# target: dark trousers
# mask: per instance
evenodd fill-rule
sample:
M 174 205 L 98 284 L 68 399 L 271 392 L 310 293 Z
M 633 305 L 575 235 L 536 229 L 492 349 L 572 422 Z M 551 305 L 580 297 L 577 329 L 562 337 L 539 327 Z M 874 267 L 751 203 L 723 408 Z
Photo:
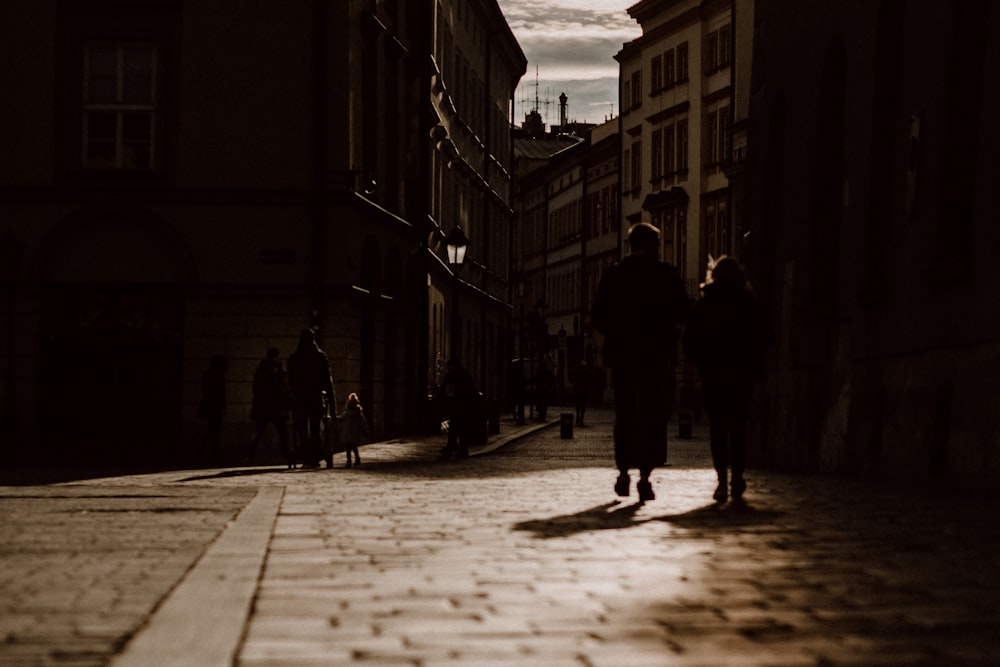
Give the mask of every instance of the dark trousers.
M 733 479 L 742 478 L 746 466 L 747 438 L 746 428 L 752 389 L 750 383 L 720 383 L 705 386 L 705 395 L 710 427 L 710 445 L 714 466 L 721 482 L 726 482 L 727 470 L 731 468 Z
M 652 470 L 666 462 L 668 421 L 672 408 L 674 381 L 672 370 L 635 366 L 637 367 L 613 368 L 613 374 L 616 413 L 614 428 L 615 460 L 617 468 L 622 471 L 637 467 L 643 477 L 647 477 Z
M 587 403 L 587 394 L 580 395 L 578 393 L 575 397 L 576 421 L 576 425 L 583 425 Z
M 302 463 L 312 465 L 317 463 L 326 457 L 322 441 L 322 428 L 323 416 L 319 415 L 304 414 L 296 417 L 296 430 L 299 448 L 298 457 Z

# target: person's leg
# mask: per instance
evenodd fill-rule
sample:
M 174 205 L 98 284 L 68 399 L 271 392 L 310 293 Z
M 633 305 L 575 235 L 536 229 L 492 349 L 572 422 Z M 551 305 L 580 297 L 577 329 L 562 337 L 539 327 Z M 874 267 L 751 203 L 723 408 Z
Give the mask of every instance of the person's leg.
M 277 417 L 273 422 L 274 427 L 278 437 L 279 445 L 280 450 L 287 463 L 290 467 L 294 465 L 294 458 L 289 443 L 289 438 L 286 420 Z
M 460 434 L 460 430 L 462 426 L 460 419 L 454 416 L 449 418 L 447 438 L 447 443 L 445 447 L 442 451 L 442 458 L 450 458 L 458 449 L 458 445 Z
M 619 472 L 615 487 L 616 494 L 624 498 L 629 495 L 630 480 L 628 471 L 632 467 L 636 467 L 635 461 L 636 457 L 635 453 L 638 403 L 637 402 L 636 386 L 630 374 L 617 368 L 614 372 L 614 389 L 615 419 L 613 429 L 615 464 Z
M 672 379 L 667 372 L 644 368 L 636 381 L 636 401 L 637 405 L 636 422 L 636 464 L 640 471 L 640 479 L 638 486 L 640 501 L 649 501 L 655 499 L 650 477 L 653 469 L 666 463 L 668 426 L 672 396 Z
M 705 394 L 707 411 L 709 419 L 709 431 L 710 448 L 714 468 L 717 474 L 718 484 L 713 496 L 716 501 L 725 502 L 728 498 L 728 428 L 725 398 L 717 388 L 706 389 Z
M 639 498 L 641 502 L 650 501 L 654 500 L 655 496 L 650 479 L 650 477 L 652 470 L 647 468 L 642 468 L 640 471 L 640 479 L 637 485 L 637 490 L 639 494 Z
M 751 387 L 742 388 L 734 403 L 731 415 L 730 434 L 732 480 L 731 484 L 733 499 L 740 499 L 744 494 L 746 487 L 744 476 L 746 466 L 747 446 L 747 438 L 746 427 L 751 396 Z
M 264 436 L 264 432 L 268 421 L 259 418 L 255 420 L 255 428 L 249 442 L 246 459 L 248 464 L 253 464 L 256 456 L 256 452 L 260 441 Z
M 307 446 L 304 464 L 310 467 L 319 467 L 319 463 L 321 458 L 320 448 L 321 440 L 320 424 L 321 420 L 319 415 L 310 415 L 307 420 Z

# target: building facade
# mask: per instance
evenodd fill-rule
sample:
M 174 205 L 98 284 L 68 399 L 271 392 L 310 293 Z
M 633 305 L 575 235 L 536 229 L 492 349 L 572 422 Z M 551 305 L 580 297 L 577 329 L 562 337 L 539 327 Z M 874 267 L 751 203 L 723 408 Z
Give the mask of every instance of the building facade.
M 1000 33 L 1000 8 L 985 0 L 956 3 L 856 0 L 836 3 L 760 3 L 756 4 L 746 210 L 751 234 L 745 257 L 758 291 L 769 308 L 777 338 L 756 421 L 756 462 L 794 469 L 884 475 L 920 484 L 929 477 L 957 480 L 994 480 L 999 476 L 1000 385 L 1000 289 L 993 264 L 1000 236 L 990 182 L 1000 175 L 998 127 L 989 120 L 1000 114 L 1000 52 L 989 46 Z
M 565 125 L 552 128 L 547 136 L 516 136 L 515 143 L 517 162 L 515 203 L 520 275 L 524 285 L 515 316 L 524 335 L 518 357 L 527 360 L 526 376 L 533 377 L 545 359 L 555 373 L 553 398 L 566 401 L 572 392 L 572 370 L 582 362 L 593 363 L 589 310 L 602 269 L 620 259 L 620 238 L 618 220 L 619 142 L 617 118 L 598 126 L 584 129 L 585 138 L 559 132 Z
M 426 423 L 428 390 L 434 380 L 435 307 L 452 313 L 457 293 L 464 313 L 479 311 L 479 331 L 506 330 L 508 254 L 494 240 L 509 238 L 511 161 L 509 115 L 514 88 L 525 68 L 525 60 L 495 1 L 370 0 L 254 5 L 163 0 L 120 2 L 80 1 L 55 3 L 7 2 L 0 11 L 4 66 L 0 82 L 19 102 L 3 107 L 0 133 L 6 158 L 0 165 L 0 272 L 4 281 L 3 457 L 53 461 L 178 461 L 196 447 L 204 426 L 195 418 L 203 373 L 213 355 L 227 358 L 225 447 L 237 453 L 248 436 L 252 372 L 271 345 L 288 357 L 302 328 L 312 327 L 330 358 L 338 394 L 358 391 L 379 437 L 420 429 Z M 472 241 L 458 292 L 439 239 L 460 223 Z M 476 358 L 480 378 L 492 371 L 486 347 Z
M 727 177 L 724 168 L 729 158 L 733 99 L 732 85 L 733 43 L 732 4 L 729 0 L 644 0 L 628 8 L 628 14 L 641 25 L 642 36 L 624 45 L 616 57 L 620 65 L 621 203 L 620 223 L 624 229 L 638 221 L 649 221 L 662 230 L 662 257 L 677 266 L 694 296 L 697 283 L 704 278 L 708 255 L 738 255 Z

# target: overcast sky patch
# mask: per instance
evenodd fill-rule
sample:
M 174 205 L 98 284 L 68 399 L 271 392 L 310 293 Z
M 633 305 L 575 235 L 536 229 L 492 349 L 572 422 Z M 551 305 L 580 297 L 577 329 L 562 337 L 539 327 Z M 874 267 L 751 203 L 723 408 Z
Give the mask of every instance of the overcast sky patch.
M 518 117 L 514 122 L 521 122 L 528 109 L 522 109 L 523 103 L 533 104 L 536 91 L 536 67 L 541 111 L 545 116 L 543 89 L 555 97 L 548 97 L 551 108 L 548 122 L 558 122 L 558 95 L 564 91 L 570 99 L 570 120 L 600 123 L 611 111 L 612 105 L 617 116 L 618 63 L 613 58 L 625 44 L 641 35 L 641 29 L 625 10 L 638 0 L 499 0 L 499 4 L 528 61 L 528 72 L 522 80 L 516 95 Z

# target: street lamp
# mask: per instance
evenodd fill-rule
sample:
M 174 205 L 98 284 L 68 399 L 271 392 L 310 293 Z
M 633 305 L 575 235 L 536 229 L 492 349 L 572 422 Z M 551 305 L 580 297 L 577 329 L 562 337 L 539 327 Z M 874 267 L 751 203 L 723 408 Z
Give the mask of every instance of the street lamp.
M 452 334 L 450 360 L 459 360 L 459 314 L 458 310 L 459 292 L 459 282 L 458 275 L 465 258 L 469 240 L 460 225 L 456 225 L 445 239 L 447 250 L 448 262 L 452 269 L 455 283 L 454 288 Z
M 456 225 L 445 239 L 448 256 L 448 262 L 455 270 L 455 274 L 464 262 L 464 261 L 469 240 L 460 225 Z

